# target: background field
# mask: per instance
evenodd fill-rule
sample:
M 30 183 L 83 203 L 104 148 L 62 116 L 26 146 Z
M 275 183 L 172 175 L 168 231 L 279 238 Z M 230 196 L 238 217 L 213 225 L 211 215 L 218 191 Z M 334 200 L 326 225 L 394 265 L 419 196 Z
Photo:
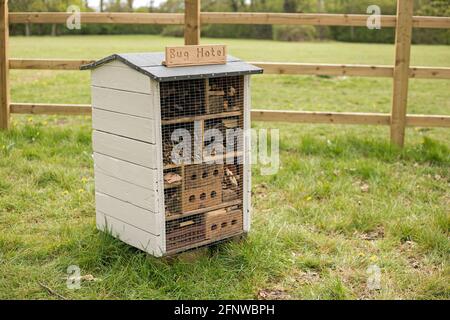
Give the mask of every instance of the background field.
M 93 179 L 89 117 L 13 116 L 13 130 L 0 135 L 0 298 L 57 298 L 42 287 L 39 282 L 68 298 L 280 298 L 321 299 L 361 298 L 410 298 L 419 299 L 450 298 L 449 236 L 450 226 L 450 129 L 407 129 L 405 150 L 399 151 L 389 146 L 389 128 L 363 126 L 288 125 L 279 123 L 254 123 L 255 127 L 280 128 L 281 168 L 276 176 L 261 176 L 258 165 L 253 168 L 253 229 L 246 241 L 219 246 L 216 250 L 198 252 L 194 258 L 182 257 L 170 261 L 152 258 L 96 231 L 94 221 Z M 342 77 L 262 76 L 253 77 L 253 108 L 330 111 L 390 112 L 392 79 Z M 227 43 L 231 54 L 247 60 L 262 61 L 393 64 L 394 45 L 323 42 L 319 43 L 296 43 L 250 40 L 202 39 L 203 43 Z M 161 50 L 167 44 L 181 44 L 182 39 L 153 36 L 82 36 L 78 37 L 12 37 L 11 57 L 20 58 L 99 58 L 117 52 L 137 52 Z M 89 72 L 33 71 L 12 70 L 12 101 L 17 102 L 90 103 Z M 410 80 L 409 113 L 450 114 L 450 82 L 446 80 Z M 450 67 L 450 46 L 416 46 L 412 48 L 412 65 Z M 85 281 L 79 290 L 66 289 L 66 270 L 69 265 L 79 265 L 83 275 L 92 275 L 99 281 Z M 381 269 L 381 290 L 367 290 L 368 267 L 375 264 Z

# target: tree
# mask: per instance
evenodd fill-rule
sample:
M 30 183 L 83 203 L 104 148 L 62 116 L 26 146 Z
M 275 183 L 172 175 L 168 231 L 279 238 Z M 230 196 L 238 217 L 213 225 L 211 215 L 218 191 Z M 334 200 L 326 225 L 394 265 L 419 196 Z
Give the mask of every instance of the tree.
M 134 0 L 127 0 L 127 3 L 129 11 L 132 12 L 133 10 L 133 4 Z
M 297 12 L 297 1 L 295 0 L 284 0 L 283 3 L 283 12 L 288 13 L 293 13 Z
M 148 12 L 153 12 L 154 8 L 154 0 L 150 0 L 149 3 Z
M 8 3 L 9 10 L 11 11 L 22 12 L 29 11 L 30 3 L 28 0 L 16 0 Z M 26 37 L 31 35 L 31 31 L 30 24 L 26 22 L 25 27 L 25 33 Z M 11 29 L 12 29 L 16 26 L 12 24 Z

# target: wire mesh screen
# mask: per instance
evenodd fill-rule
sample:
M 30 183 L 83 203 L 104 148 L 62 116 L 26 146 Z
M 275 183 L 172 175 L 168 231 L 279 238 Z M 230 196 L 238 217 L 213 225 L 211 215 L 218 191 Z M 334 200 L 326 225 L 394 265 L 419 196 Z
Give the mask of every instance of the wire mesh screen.
M 160 86 L 163 152 L 164 170 L 167 251 L 186 249 L 224 239 L 241 233 L 243 229 L 242 203 L 243 199 L 243 138 L 244 81 L 242 76 L 162 82 Z
M 162 119 L 168 119 L 176 117 L 189 116 L 202 114 L 204 110 L 205 88 L 204 79 L 197 79 L 195 80 L 184 80 L 178 81 L 162 82 L 160 86 L 161 108 L 161 115 Z

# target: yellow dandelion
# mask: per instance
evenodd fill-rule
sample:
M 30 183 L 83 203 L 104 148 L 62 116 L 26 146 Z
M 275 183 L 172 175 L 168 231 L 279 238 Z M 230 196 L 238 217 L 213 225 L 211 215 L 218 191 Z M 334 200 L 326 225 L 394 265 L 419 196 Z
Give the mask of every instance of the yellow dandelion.
M 89 180 L 85 177 L 82 177 L 81 182 L 83 183 L 87 183 L 88 181 Z
M 62 192 L 63 195 L 67 195 L 70 193 L 66 190 Z
M 372 262 L 377 262 L 378 261 L 378 257 L 374 255 L 372 256 L 371 256 L 369 260 Z
M 311 201 L 312 199 L 311 195 L 310 197 L 309 195 L 306 199 L 306 201 Z
M 77 191 L 81 194 L 85 192 L 85 190 L 84 189 L 80 189 Z
M 362 252 L 361 252 L 357 255 L 360 257 L 365 257 L 365 254 Z
M 33 122 L 33 118 L 32 117 L 28 117 L 30 118 L 27 118 L 28 123 L 32 123 Z

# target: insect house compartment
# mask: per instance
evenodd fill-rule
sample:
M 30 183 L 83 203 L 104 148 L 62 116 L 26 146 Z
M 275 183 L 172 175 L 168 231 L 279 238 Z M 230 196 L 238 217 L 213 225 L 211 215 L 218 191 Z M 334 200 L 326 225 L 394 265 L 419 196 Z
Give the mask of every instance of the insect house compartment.
M 245 133 L 250 128 L 250 74 L 261 73 L 261 69 L 229 56 L 226 64 L 218 65 L 189 66 L 168 68 L 162 65 L 164 53 L 113 55 L 83 67 L 92 71 L 93 139 L 97 227 L 131 245 L 156 256 L 168 255 L 225 240 L 248 232 L 250 227 L 250 135 Z

